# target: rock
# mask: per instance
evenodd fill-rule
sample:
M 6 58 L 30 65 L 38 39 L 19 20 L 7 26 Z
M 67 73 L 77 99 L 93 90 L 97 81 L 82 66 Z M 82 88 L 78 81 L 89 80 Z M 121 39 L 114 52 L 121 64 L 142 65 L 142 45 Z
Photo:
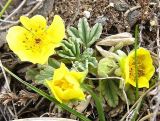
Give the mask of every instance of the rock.
M 138 21 L 141 16 L 141 15 L 140 11 L 136 10 L 129 12 L 128 17 L 128 22 L 131 27 Z
M 102 15 L 103 16 L 98 16 L 96 20 L 95 19 L 95 23 L 102 23 L 100 24 L 105 25 L 107 22 L 108 18 L 107 17 Z
M 129 7 L 127 3 L 123 2 L 117 2 L 114 4 L 114 8 L 118 11 L 123 12 L 129 9 Z
M 125 10 L 129 9 L 129 5 L 124 1 L 120 0 L 122 1 L 116 0 L 110 0 L 110 3 L 113 3 L 114 5 L 115 10 L 122 12 L 127 11 Z

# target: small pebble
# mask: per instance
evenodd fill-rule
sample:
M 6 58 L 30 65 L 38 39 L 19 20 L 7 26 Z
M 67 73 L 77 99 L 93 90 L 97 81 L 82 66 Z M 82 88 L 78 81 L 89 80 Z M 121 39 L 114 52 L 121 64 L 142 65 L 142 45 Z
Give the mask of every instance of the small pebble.
M 128 14 L 128 20 L 129 24 L 131 27 L 138 21 L 141 16 L 141 15 L 140 11 L 136 10 L 133 11 Z
M 107 17 L 102 15 L 103 16 L 98 16 L 96 20 L 95 19 L 95 23 L 102 23 L 100 24 L 105 25 L 107 22 L 108 18 Z
M 109 5 L 110 7 L 114 7 L 114 3 L 112 2 L 110 2 Z
M 86 18 L 90 18 L 91 15 L 89 11 L 84 11 L 83 14 Z
M 129 7 L 127 3 L 123 2 L 118 2 L 114 4 L 115 9 L 118 11 L 123 12 L 129 9 Z

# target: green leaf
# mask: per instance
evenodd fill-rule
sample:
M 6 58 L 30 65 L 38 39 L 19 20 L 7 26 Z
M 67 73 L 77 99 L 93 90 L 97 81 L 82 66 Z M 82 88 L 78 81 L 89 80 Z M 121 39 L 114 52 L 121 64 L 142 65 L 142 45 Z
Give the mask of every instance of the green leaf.
M 35 76 L 39 74 L 39 73 L 38 69 L 32 68 L 33 69 L 28 69 L 26 73 L 25 78 L 27 80 L 35 80 Z
M 40 84 L 44 84 L 44 81 L 47 80 L 51 80 L 53 77 L 54 68 L 50 66 L 46 66 L 43 70 L 39 71 L 41 72 L 35 76 L 35 81 Z
M 136 93 L 135 96 L 136 94 L 136 99 L 140 98 L 139 97 L 139 93 L 138 84 L 138 61 L 137 57 L 138 59 L 137 55 L 138 43 L 139 33 L 139 29 L 138 25 L 136 25 L 135 32 L 135 45 L 134 46 L 135 52 L 134 56 L 135 55 L 134 59 L 135 63 L 135 80 L 134 80 L 136 83 Z
M 78 27 L 78 32 L 82 42 L 85 46 L 86 47 L 88 47 L 88 42 L 89 38 L 90 28 L 86 18 L 82 18 L 79 20 Z
M 72 60 L 75 60 L 77 58 L 73 56 L 72 56 L 66 52 L 65 52 L 61 50 L 57 52 L 60 57 Z
M 84 62 L 76 61 L 75 61 L 72 66 L 73 69 L 76 70 L 81 71 L 85 71 L 86 69 L 86 64 Z
M 90 32 L 89 37 L 88 46 L 90 46 L 98 39 L 99 39 L 100 36 L 102 32 L 102 25 L 99 23 L 98 23 L 94 25 Z
M 98 75 L 101 77 L 107 77 L 108 75 L 112 75 L 115 69 L 119 67 L 118 66 L 116 63 L 115 59 L 107 57 L 105 58 L 103 58 L 99 61 L 98 66 Z
M 39 89 L 34 86 L 33 86 L 25 81 L 24 81 L 9 70 L 7 68 L 3 67 L 5 70 L 7 72 L 12 76 L 15 78 L 20 82 L 25 85 L 29 88 L 36 92 L 37 93 L 47 99 L 53 102 L 62 108 L 66 110 L 79 118 L 83 121 L 91 121 L 91 120 L 87 118 L 83 115 L 75 110 L 62 103 L 58 102 L 55 98 L 49 95 L 43 91 Z
M 83 58 L 86 58 L 84 59 L 91 57 L 93 55 L 94 51 L 92 48 L 88 48 L 84 50 L 83 54 Z
M 101 86 L 102 95 L 104 95 L 104 97 L 106 100 L 109 106 L 114 107 L 116 107 L 118 104 L 119 99 L 118 96 L 117 91 L 118 93 L 118 87 L 115 83 L 114 80 L 100 80 L 102 81 Z
M 48 65 L 56 69 L 60 67 L 60 62 L 53 58 L 49 58 L 48 61 Z
M 93 57 L 93 53 L 94 53 L 92 48 L 87 48 L 80 56 L 78 60 L 73 63 L 73 66 L 76 70 L 83 71 L 87 69 L 88 71 L 89 65 L 95 68 L 97 67 L 98 63 L 97 59 L 95 58 L 97 57 Z
M 67 31 L 69 36 L 75 38 L 80 39 L 81 43 L 83 44 L 84 48 L 88 48 L 89 47 L 97 40 L 98 40 L 102 32 L 102 25 L 99 23 L 95 24 L 92 28 L 90 28 L 89 23 L 88 23 L 86 18 L 82 18 L 79 20 L 78 27 L 78 31 L 76 28 L 72 27 L 68 28 Z
M 67 30 L 69 36 L 76 38 L 80 38 L 79 35 L 78 30 L 77 29 L 73 27 L 69 27 Z
M 59 51 L 57 51 L 57 54 L 62 57 L 68 59 L 74 60 L 78 60 L 80 56 L 80 46 L 79 39 L 73 37 L 69 37 L 71 38 L 68 38 L 68 41 L 66 40 L 65 39 L 62 43 L 62 47 L 63 49 Z

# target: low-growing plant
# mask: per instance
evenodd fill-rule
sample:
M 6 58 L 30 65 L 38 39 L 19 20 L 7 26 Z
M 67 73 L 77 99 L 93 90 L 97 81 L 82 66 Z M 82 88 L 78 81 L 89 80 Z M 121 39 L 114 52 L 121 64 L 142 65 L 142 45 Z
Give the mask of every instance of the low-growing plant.
M 107 119 L 104 112 L 103 106 L 103 102 L 104 103 L 113 108 L 117 106 L 120 100 L 127 104 L 128 109 L 130 104 L 134 104 L 137 98 L 138 89 L 135 96 L 135 89 L 142 88 L 149 88 L 149 82 L 155 71 L 150 53 L 147 49 L 140 47 L 136 45 L 135 49 L 131 51 L 128 55 L 119 48 L 121 48 L 129 43 L 132 44 L 134 39 L 129 36 L 131 35 L 124 33 L 122 37 L 125 38 L 125 34 L 131 39 L 127 39 L 120 45 L 115 41 L 121 41 L 121 34 L 106 38 L 114 40 L 114 42 L 111 46 L 110 51 L 106 51 L 101 48 L 100 47 L 97 51 L 94 47 L 95 43 L 98 42 L 102 32 L 102 26 L 100 23 L 96 23 L 93 27 L 90 27 L 85 17 L 80 19 L 77 27 L 71 27 L 67 28 L 66 38 L 64 40 L 65 34 L 65 26 L 63 21 L 59 15 L 55 15 L 54 19 L 51 25 L 47 27 L 46 21 L 44 17 L 40 15 L 36 15 L 31 18 L 23 16 L 19 18 L 23 26 L 14 26 L 10 28 L 6 37 L 9 46 L 12 51 L 19 57 L 21 61 L 28 61 L 38 65 L 37 66 L 29 69 L 26 73 L 26 78 L 33 81 L 39 85 L 44 84 L 48 89 L 51 94 L 50 95 L 34 86 L 21 79 L 4 67 L 5 70 L 22 83 L 44 97 L 53 102 L 62 108 L 75 115 L 80 119 L 84 121 L 91 121 L 87 117 L 66 105 L 70 102 L 85 100 L 86 93 L 88 93 L 92 96 L 96 106 L 98 114 L 99 120 L 102 121 L 108 120 Z M 57 54 L 58 59 L 54 58 L 53 54 Z M 98 82 L 98 85 L 89 82 L 94 82 L 94 81 Z M 103 55 L 101 57 L 98 53 L 98 51 Z M 135 108 L 139 111 L 139 106 Z M 137 119 L 133 116 L 135 121 Z M 104 43 L 107 43 L 106 39 Z M 107 41 L 110 43 L 113 41 Z

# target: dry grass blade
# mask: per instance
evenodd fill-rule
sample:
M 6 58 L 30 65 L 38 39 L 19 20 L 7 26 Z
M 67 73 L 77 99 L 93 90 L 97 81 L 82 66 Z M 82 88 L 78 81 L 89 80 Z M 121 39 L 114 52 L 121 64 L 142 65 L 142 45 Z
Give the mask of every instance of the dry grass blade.
M 4 21 L 8 20 L 10 18 L 18 12 L 23 6 L 26 2 L 26 0 L 23 0 L 19 6 L 9 15 L 4 19 Z
M 10 93 L 11 91 L 9 83 L 10 83 L 10 82 L 7 77 L 4 69 L 2 63 L 0 59 L 0 66 L 2 70 L 5 80 L 7 87 L 9 91 Z M 16 119 L 18 117 L 17 114 L 17 113 L 13 100 L 11 100 L 14 111 L 14 115 Z

